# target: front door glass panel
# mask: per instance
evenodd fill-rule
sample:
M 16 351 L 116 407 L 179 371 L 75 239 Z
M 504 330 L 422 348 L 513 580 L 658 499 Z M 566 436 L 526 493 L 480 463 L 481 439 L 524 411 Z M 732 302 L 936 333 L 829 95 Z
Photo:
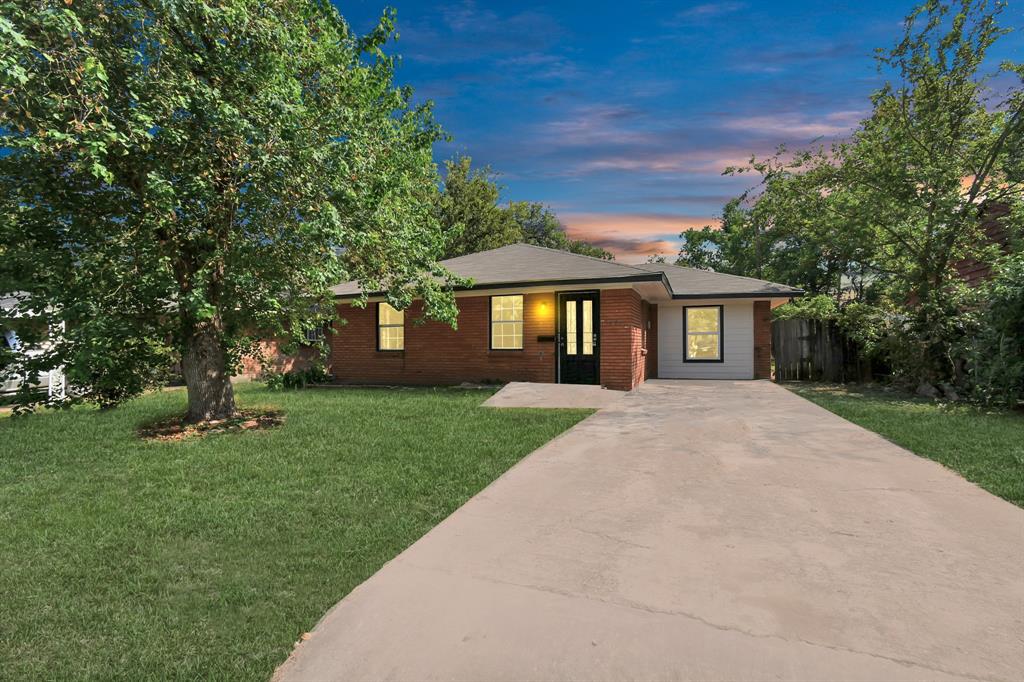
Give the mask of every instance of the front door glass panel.
M 582 351 L 583 355 L 593 355 L 594 350 L 593 317 L 593 301 L 589 300 L 582 300 Z
M 577 338 L 577 302 L 569 299 L 566 303 L 565 317 L 566 329 L 566 353 L 569 355 L 576 355 L 578 351 Z

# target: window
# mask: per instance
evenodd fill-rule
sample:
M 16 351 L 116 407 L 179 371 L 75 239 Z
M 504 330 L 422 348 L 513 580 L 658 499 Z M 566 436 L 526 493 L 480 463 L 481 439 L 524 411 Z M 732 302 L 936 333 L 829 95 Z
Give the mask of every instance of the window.
M 404 312 L 396 309 L 386 302 L 379 302 L 377 306 L 378 316 L 378 351 L 399 351 L 404 350 Z
M 491 350 L 523 350 L 523 296 L 519 295 L 491 296 Z
M 330 323 L 325 321 L 314 327 L 305 329 L 303 333 L 303 345 L 310 346 L 315 346 L 321 343 L 325 337 L 326 328 Z
M 722 362 L 722 306 L 687 307 L 684 309 L 685 360 L 689 362 Z
M 322 326 L 319 326 L 312 328 L 304 330 L 304 339 L 305 345 L 310 345 L 310 346 L 318 344 L 323 338 L 324 334 L 324 330 Z

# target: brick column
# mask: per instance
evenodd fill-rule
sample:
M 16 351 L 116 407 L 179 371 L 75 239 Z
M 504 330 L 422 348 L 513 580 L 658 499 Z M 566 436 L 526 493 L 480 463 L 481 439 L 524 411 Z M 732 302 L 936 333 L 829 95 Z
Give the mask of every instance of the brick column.
M 643 381 L 645 359 L 641 352 L 643 340 L 641 297 L 632 289 L 601 290 L 600 299 L 600 383 L 610 389 L 619 390 L 630 390 Z

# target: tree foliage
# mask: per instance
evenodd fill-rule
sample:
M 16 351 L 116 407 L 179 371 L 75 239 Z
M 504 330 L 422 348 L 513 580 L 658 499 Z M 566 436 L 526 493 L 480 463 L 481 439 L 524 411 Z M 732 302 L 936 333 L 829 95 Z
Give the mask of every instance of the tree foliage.
M 1019 207 L 1024 197 L 1024 88 L 1024 65 L 1006 62 L 989 70 L 987 56 L 993 44 L 1010 30 L 997 22 L 1005 5 L 981 0 L 927 1 L 907 16 L 903 38 L 890 50 L 877 52 L 878 67 L 893 78 L 871 97 L 871 113 L 847 140 L 813 150 L 790 153 L 784 149 L 769 159 L 754 159 L 745 167 L 727 169 L 726 173 L 760 175 L 759 186 L 726 206 L 721 229 L 685 232 L 681 263 L 781 281 L 834 297 L 838 303 L 865 302 L 877 305 L 884 315 L 869 316 L 884 328 L 893 367 L 909 377 L 932 382 L 952 380 L 959 372 L 958 342 L 971 332 L 964 314 L 978 296 L 960 279 L 954 266 L 967 256 L 993 264 L 1002 251 L 989 242 L 982 225 L 995 205 Z M 1020 220 L 1017 207 L 1003 221 Z
M 975 313 L 974 333 L 963 342 L 961 351 L 965 357 L 968 385 L 973 395 L 982 402 L 1009 405 L 1015 405 L 1024 400 L 1024 251 L 1019 251 L 1000 260 L 996 267 L 993 278 L 984 284 L 983 304 Z
M 537 202 L 518 201 L 502 206 L 500 202 L 502 188 L 497 182 L 497 174 L 488 167 L 473 169 L 470 156 L 460 156 L 446 162 L 446 177 L 437 205 L 438 219 L 444 231 L 446 244 L 446 257 L 454 257 L 521 242 L 604 259 L 611 259 L 612 255 L 603 249 L 583 241 L 570 239 L 554 212 L 549 208 Z
M 180 359 L 189 392 L 189 419 L 206 419 L 230 414 L 235 407 L 228 377 L 257 334 L 300 336 L 334 310 L 328 288 L 339 281 L 357 278 L 368 289 L 387 289 L 397 305 L 422 296 L 429 316 L 453 322 L 456 310 L 444 272 L 435 264 L 443 247 L 432 206 L 437 180 L 431 145 L 441 135 L 428 107 L 412 107 L 409 90 L 393 85 L 394 60 L 382 50 L 393 33 L 394 13 L 386 13 L 372 32 L 358 37 L 328 0 L 219 0 L 210 4 L 160 0 L 39 0 L 6 4 L 0 23 L 0 144 L 9 151 L 0 160 L 0 291 L 24 291 L 23 310 L 67 323 L 67 332 L 45 361 L 68 366 L 72 382 L 98 401 L 116 403 L 155 382 L 173 359 Z
M 519 226 L 508 212 L 499 206 L 501 190 L 496 181 L 494 172 L 488 167 L 473 169 L 470 156 L 460 156 L 445 163 L 445 175 L 443 188 L 437 200 L 437 212 L 439 221 L 445 236 L 445 257 L 449 258 L 508 245 L 522 240 L 522 233 Z
M 522 235 L 522 241 L 526 243 L 607 260 L 613 259 L 613 255 L 600 247 L 581 240 L 576 240 L 569 238 L 564 227 L 551 209 L 539 203 L 520 201 L 509 203 L 506 209 L 518 226 Z

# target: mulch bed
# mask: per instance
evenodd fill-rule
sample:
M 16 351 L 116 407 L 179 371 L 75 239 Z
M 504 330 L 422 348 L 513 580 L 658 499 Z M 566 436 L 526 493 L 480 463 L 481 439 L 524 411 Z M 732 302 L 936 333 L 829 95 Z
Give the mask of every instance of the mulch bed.
M 259 411 L 243 410 L 230 419 L 216 420 L 198 423 L 184 423 L 180 417 L 163 420 L 141 426 L 138 430 L 138 434 L 142 439 L 160 441 L 175 441 L 221 433 L 229 433 L 270 428 L 281 425 L 284 421 L 283 412 L 270 410 Z

